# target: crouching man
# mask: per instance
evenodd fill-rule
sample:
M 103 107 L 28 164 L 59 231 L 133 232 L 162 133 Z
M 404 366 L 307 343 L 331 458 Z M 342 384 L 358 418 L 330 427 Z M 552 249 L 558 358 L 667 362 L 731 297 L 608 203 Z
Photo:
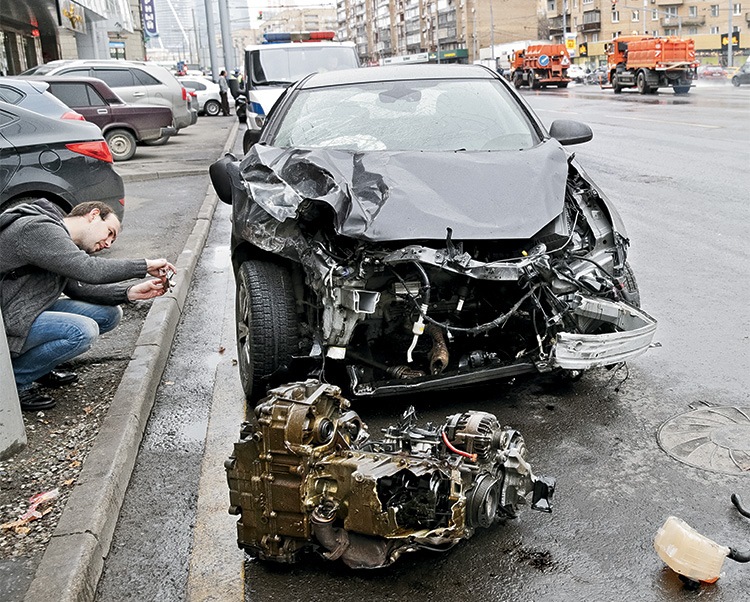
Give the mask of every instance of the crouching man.
M 108 205 L 98 202 L 79 203 L 67 216 L 57 205 L 43 199 L 14 207 L 0 214 L 0 301 L 21 407 L 26 411 L 49 409 L 55 405 L 54 399 L 40 392 L 34 382 L 50 387 L 57 387 L 73 383 L 77 378 L 76 373 L 56 371 L 58 365 L 87 351 L 99 335 L 115 328 L 122 317 L 121 302 L 149 299 L 163 295 L 169 288 L 167 274 L 176 270 L 166 259 L 117 259 L 94 257 L 95 253 L 111 246 L 122 228 L 118 217 Z M 134 284 L 130 280 L 144 278 L 150 274 L 153 278 Z

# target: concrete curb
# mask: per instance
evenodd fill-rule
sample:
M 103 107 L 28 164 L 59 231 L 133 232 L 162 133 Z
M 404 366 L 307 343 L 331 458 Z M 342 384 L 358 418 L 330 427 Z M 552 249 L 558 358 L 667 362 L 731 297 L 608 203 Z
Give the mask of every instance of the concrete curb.
M 172 343 L 198 259 L 205 243 L 218 199 L 210 185 L 192 231 L 177 261 L 178 275 L 175 291 L 155 300 L 147 316 L 132 356 L 103 423 L 64 509 L 57 527 L 43 556 L 23 602 L 70 602 L 92 601 L 94 597 L 138 452 L 155 398 L 156 391 L 170 352 Z M 235 120 L 222 154 L 230 151 L 234 144 L 239 126 Z M 155 178 L 140 176 L 141 180 L 172 176 L 170 171 L 170 176 L 156 174 Z M 198 172 L 206 175 L 207 167 Z

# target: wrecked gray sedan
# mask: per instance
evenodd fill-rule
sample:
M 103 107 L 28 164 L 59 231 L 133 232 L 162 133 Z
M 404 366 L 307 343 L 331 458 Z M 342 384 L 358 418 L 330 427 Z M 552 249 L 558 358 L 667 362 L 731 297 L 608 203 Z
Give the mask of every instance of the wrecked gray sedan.
M 627 258 L 628 239 L 617 211 L 563 146 L 591 140 L 589 127 L 573 121 L 554 121 L 548 131 L 506 81 L 480 66 L 422 66 L 387 67 L 315 74 L 290 87 L 276 105 L 260 135 L 249 133 L 242 162 L 229 155 L 211 166 L 212 181 L 221 199 L 233 205 L 232 255 L 236 277 L 237 339 L 241 380 L 248 399 L 259 399 L 271 385 L 312 375 L 346 388 L 355 397 L 394 395 L 471 385 L 533 372 L 566 371 L 574 376 L 589 368 L 619 364 L 644 352 L 652 341 L 657 322 L 639 308 L 639 292 Z

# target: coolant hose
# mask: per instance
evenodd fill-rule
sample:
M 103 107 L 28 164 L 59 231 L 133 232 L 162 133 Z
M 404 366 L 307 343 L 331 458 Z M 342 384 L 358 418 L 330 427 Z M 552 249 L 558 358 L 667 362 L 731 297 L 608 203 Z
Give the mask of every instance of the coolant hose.
M 727 557 L 737 562 L 743 563 L 750 562 L 750 550 L 743 552 L 730 548 L 730 551 Z M 750 518 L 750 512 L 743 507 L 740 498 L 737 494 L 731 494 L 731 501 L 741 515 Z

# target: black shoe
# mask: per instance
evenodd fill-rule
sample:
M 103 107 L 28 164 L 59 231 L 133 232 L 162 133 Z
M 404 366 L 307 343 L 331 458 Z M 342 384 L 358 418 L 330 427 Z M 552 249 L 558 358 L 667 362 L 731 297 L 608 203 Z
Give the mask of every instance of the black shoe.
M 77 381 L 79 376 L 75 372 L 58 370 L 53 370 L 36 381 L 36 382 L 47 388 L 57 388 L 68 385 Z
M 40 394 L 37 390 L 33 388 L 19 393 L 19 399 L 22 411 L 33 412 L 50 409 L 56 405 L 56 401 L 52 398 L 48 396 Z

